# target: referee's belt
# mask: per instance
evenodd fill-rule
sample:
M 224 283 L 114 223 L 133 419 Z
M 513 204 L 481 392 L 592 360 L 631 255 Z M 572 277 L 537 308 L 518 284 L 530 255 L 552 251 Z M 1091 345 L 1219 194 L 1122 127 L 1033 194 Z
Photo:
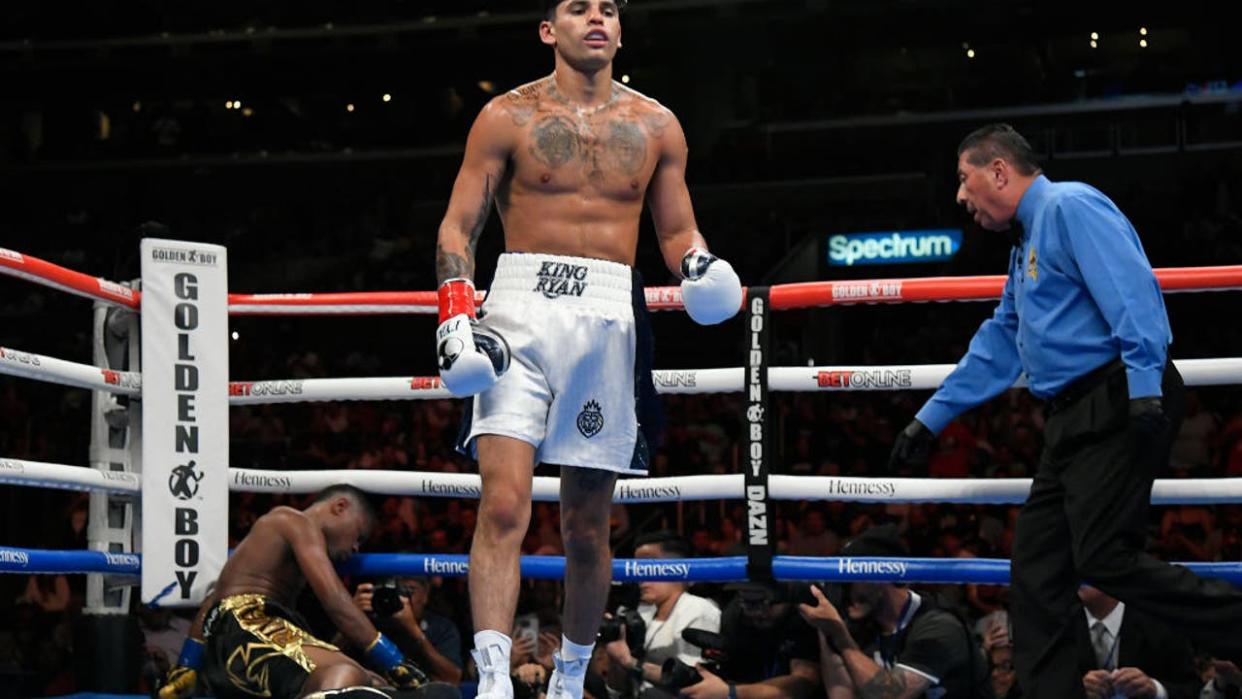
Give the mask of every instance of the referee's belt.
M 1080 377 L 1070 384 L 1055 396 L 1047 400 L 1045 404 L 1046 415 L 1052 415 L 1072 405 L 1098 387 L 1111 377 L 1125 370 L 1125 363 L 1119 358 L 1108 362 Z

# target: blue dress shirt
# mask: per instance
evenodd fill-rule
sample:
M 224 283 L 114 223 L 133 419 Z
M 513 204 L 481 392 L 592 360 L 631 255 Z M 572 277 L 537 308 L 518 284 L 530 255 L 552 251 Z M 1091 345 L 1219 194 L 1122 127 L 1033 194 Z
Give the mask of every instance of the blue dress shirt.
M 973 337 L 967 353 L 916 417 L 933 432 L 939 432 L 957 415 L 1007 390 L 1024 371 L 1033 394 L 1041 398 L 1053 397 L 1082 375 L 1120 357 L 1126 366 L 1130 398 L 1158 396 L 1172 336 L 1161 291 L 1132 224 L 1108 197 L 1090 186 L 1074 182 L 1055 183 L 1040 174 L 1023 195 L 1016 213 L 1026 232 L 1011 254 L 1008 276 L 998 308 Z

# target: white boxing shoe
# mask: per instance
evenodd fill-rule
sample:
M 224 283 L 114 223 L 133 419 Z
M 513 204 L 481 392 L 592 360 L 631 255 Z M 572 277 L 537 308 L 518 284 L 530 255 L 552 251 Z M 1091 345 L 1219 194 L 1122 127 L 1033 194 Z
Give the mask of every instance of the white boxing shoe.
M 478 669 L 479 681 L 477 695 L 478 699 L 513 699 L 514 695 L 512 681 L 510 675 L 509 660 L 498 645 L 492 645 L 484 648 L 470 650 Z
M 590 658 L 582 658 L 570 661 L 564 661 L 558 651 L 553 656 L 555 669 L 549 681 L 546 699 L 583 699 L 585 677 Z

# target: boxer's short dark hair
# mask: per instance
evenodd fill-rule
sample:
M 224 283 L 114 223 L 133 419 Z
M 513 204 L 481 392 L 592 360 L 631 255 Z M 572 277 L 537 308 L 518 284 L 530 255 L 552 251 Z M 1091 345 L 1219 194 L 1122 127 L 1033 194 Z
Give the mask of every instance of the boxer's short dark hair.
M 550 20 L 554 18 L 556 9 L 564 0 L 541 0 L 541 7 L 544 18 Z M 624 10 L 628 4 L 628 0 L 614 0 L 620 10 Z

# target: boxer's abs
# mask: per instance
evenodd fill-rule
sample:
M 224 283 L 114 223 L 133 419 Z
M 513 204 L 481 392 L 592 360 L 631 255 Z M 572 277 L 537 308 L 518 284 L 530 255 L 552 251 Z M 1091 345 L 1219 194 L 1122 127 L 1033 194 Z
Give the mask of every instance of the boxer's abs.
M 632 266 L 635 260 L 639 230 L 639 220 L 642 212 L 641 201 L 637 206 L 599 200 L 586 204 L 577 196 L 531 194 L 500 213 L 505 231 L 505 248 L 507 252 L 546 254 L 606 260 Z

